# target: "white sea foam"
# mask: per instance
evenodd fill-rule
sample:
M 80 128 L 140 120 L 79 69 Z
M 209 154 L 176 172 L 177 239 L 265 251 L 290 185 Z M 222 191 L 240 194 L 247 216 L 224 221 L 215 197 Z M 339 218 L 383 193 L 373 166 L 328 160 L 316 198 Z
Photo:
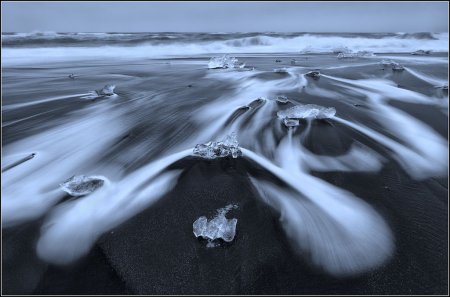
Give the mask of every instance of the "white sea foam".
M 106 106 L 101 105 L 86 109 L 81 113 L 75 113 L 66 117 L 66 123 L 60 123 L 55 127 L 3 147 L 3 158 L 9 158 L 21 152 L 29 152 L 31 148 L 36 154 L 34 158 L 12 169 L 2 173 L 2 222 L 3 226 L 13 225 L 37 218 L 44 214 L 47 210 L 64 197 L 64 193 L 57 186 L 62 182 L 75 174 L 91 173 L 96 159 L 126 131 L 126 127 L 117 118 L 118 112 Z
M 280 219 L 286 232 L 303 254 L 317 266 L 333 275 L 342 276 L 360 273 L 374 268 L 385 262 L 393 252 L 394 247 L 392 234 L 388 226 L 380 215 L 369 205 L 352 194 L 306 173 L 301 167 L 300 156 L 290 140 L 285 139 L 278 149 L 279 159 L 281 163 L 280 167 L 274 164 L 267 159 L 243 148 L 244 155 L 262 166 L 288 184 L 294 191 L 292 192 L 270 183 L 251 178 L 264 201 L 281 212 Z
M 174 186 L 180 171 L 162 172 L 165 168 L 174 162 L 191 154 L 192 150 L 188 149 L 159 159 L 124 177 L 118 181 L 112 182 L 110 186 L 102 188 L 84 198 L 64 204 L 54 209 L 44 224 L 37 248 L 38 254 L 42 259 L 55 264 L 67 264 L 86 254 L 95 242 L 99 236 L 140 212 L 160 198 Z

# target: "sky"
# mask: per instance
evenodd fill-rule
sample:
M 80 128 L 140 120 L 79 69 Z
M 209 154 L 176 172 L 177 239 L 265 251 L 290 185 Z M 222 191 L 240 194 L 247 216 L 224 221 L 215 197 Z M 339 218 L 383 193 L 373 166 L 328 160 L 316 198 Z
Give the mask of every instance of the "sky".
M 447 1 L 437 2 L 128 2 L 20 2 L 2 1 L 2 32 L 25 32 L 42 31 L 65 32 L 438 32 L 448 32 L 448 5 Z

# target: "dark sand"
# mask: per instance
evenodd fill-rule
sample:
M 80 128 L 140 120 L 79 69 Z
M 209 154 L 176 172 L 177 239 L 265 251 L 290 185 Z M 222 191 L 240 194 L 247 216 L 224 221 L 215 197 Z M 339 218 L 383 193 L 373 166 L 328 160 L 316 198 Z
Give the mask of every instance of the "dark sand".
M 278 213 L 263 202 L 249 179 L 249 175 L 280 183 L 274 176 L 256 164 L 243 158 L 237 159 L 205 160 L 191 156 L 175 163 L 170 168 L 184 170 L 175 187 L 154 204 L 119 226 L 101 236 L 89 254 L 70 266 L 62 267 L 46 264 L 36 256 L 35 248 L 43 218 L 2 230 L 2 294 L 447 294 L 448 288 L 448 177 L 414 180 L 393 160 L 384 155 L 389 161 L 379 173 L 313 172 L 314 176 L 353 193 L 370 204 L 386 219 L 395 236 L 395 253 L 384 265 L 361 275 L 342 278 L 331 277 L 313 266 L 294 249 L 281 226 Z M 192 107 L 216 98 L 232 89 L 233 85 L 205 78 L 205 66 L 185 64 L 175 65 L 152 60 L 135 63 L 116 61 L 80 64 L 76 67 L 66 64 L 28 68 L 20 67 L 3 69 L 3 105 L 27 102 L 30 93 L 37 99 L 67 94 L 83 93 L 113 81 L 118 86 L 116 92 L 124 100 L 115 103 L 118 107 L 141 94 L 150 93 L 149 99 L 161 96 L 170 102 L 155 105 L 152 101 L 136 106 L 129 104 L 129 111 L 123 117 L 132 123 L 122 138 L 99 158 L 100 162 L 122 163 L 120 157 L 139 143 L 143 143 L 146 153 L 126 158 L 123 167 L 130 172 L 153 160 L 156 155 L 189 138 L 196 128 L 190 120 Z M 75 98 L 71 100 L 54 101 L 3 112 L 3 146 L 22 139 L 63 120 L 67 114 L 95 103 Z M 347 151 L 353 138 L 384 154 L 386 150 L 372 140 L 336 122 L 315 123 L 303 145 L 315 154 L 337 155 Z M 191 225 L 200 215 L 212 216 L 216 209 L 235 202 L 240 206 L 227 215 L 238 219 L 236 239 L 231 243 L 215 248 L 206 248 L 206 241 L 194 238 Z M 448 132 L 448 118 L 433 107 L 402 102 L 392 102 L 395 106 L 423 121 L 446 139 Z M 351 79 L 359 79 L 388 72 L 377 66 L 321 70 L 328 75 Z M 402 87 L 430 96 L 440 92 L 405 72 L 399 75 L 391 72 L 392 79 Z M 366 107 L 334 101 L 339 114 L 374 127 L 375 123 L 358 112 Z M 245 62 L 261 71 L 290 65 L 290 57 L 281 57 L 282 63 L 275 63 L 275 58 L 246 57 Z M 318 68 L 337 63 L 336 57 L 310 55 L 307 60 L 296 57 L 303 67 Z M 330 106 L 329 100 L 316 95 L 292 93 L 287 95 L 292 101 Z M 326 77 L 311 83 L 333 90 Z M 159 121 L 163 113 L 169 113 L 171 120 L 162 127 Z M 269 72 L 260 79 L 277 79 L 277 74 Z M 71 80 L 64 76 L 69 73 L 81 74 L 79 78 Z M 10 122 L 48 111 L 15 124 Z M 33 76 L 28 80 L 22 80 L 28 75 Z M 356 63 L 351 60 L 338 63 Z

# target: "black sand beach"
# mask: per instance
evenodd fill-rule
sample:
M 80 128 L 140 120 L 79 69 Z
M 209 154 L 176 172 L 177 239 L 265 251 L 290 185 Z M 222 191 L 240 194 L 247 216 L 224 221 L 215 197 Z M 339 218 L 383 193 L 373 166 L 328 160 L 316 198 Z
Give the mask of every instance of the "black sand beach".
M 2 163 L 17 158 L 16 154 L 36 152 L 36 167 L 28 161 L 4 173 L 2 205 L 2 290 L 4 294 L 447 294 L 448 284 L 448 93 L 426 79 L 448 81 L 448 54 L 435 53 L 421 58 L 402 53 L 340 60 L 334 54 L 260 54 L 236 55 L 245 68 L 227 69 L 207 69 L 209 57 L 130 60 L 110 59 L 3 66 L 2 140 L 3 144 Z M 331 264 L 318 265 L 308 250 L 301 249 L 284 224 L 288 219 L 276 204 L 282 204 L 284 197 L 279 196 L 267 204 L 252 179 L 290 191 L 287 181 L 245 155 L 239 158 L 204 159 L 197 156 L 182 157 L 161 167 L 161 173 L 151 163 L 209 140 L 218 140 L 235 129 L 240 146 L 263 156 L 290 174 L 287 165 L 297 162 L 289 157 L 290 148 L 302 148 L 302 156 L 317 163 L 304 163 L 293 176 L 300 189 L 311 188 L 319 180 L 350 193 L 368 205 L 386 224 L 392 235 L 392 250 L 386 247 L 386 257 L 359 273 L 339 275 Z M 206 240 L 195 238 L 191 225 L 200 216 L 212 217 L 218 209 L 230 204 L 238 204 L 226 217 L 238 219 L 234 241 L 212 248 L 206 247 Z M 108 200 L 99 197 L 96 203 L 89 204 L 90 195 L 75 199 L 64 196 L 57 186 L 73 174 L 102 175 L 110 180 Z M 301 104 L 311 104 L 336 108 L 336 117 L 323 120 L 304 121 L 290 131 L 277 117 L 277 112 Z M 72 243 L 93 240 L 93 245 L 73 261 L 62 265 L 44 249 L 37 253 L 38 242 L 53 239 L 42 235 L 57 225 L 58 250 L 72 250 Z M 318 161 L 325 156 L 336 158 L 349 152 L 356 143 L 367 153 L 367 159 L 354 158 L 349 161 Z M 154 179 L 172 172 L 162 196 L 145 200 L 145 195 L 152 196 Z M 102 88 L 106 84 L 116 84 L 114 97 L 95 99 L 88 92 Z M 328 232 L 338 235 L 340 225 L 354 219 L 343 211 L 334 224 L 324 225 Z M 400 72 L 381 66 L 380 60 L 398 60 L 406 69 Z M 307 208 L 312 217 L 326 216 L 334 206 L 327 210 Z M 22 200 L 11 200 L 14 194 L 42 199 L 45 203 Z M 310 228 L 309 239 L 322 231 L 305 221 L 305 228 Z M 318 68 L 322 77 L 314 79 L 303 74 Z M 282 93 L 290 99 L 286 105 L 273 100 Z M 69 217 L 69 211 L 80 206 L 80 215 Z M 333 196 L 325 185 L 316 192 Z M 277 73 L 272 70 L 286 66 L 288 73 Z M 303 199 L 305 205 L 314 204 L 314 199 Z M 124 188 L 132 189 L 131 194 L 121 194 Z M 374 239 L 381 235 L 371 228 Z M 238 110 L 243 105 L 250 105 L 250 109 Z M 43 182 L 40 178 L 49 177 L 51 181 Z M 116 194 L 125 199 L 115 201 Z M 72 73 L 79 77 L 67 78 Z

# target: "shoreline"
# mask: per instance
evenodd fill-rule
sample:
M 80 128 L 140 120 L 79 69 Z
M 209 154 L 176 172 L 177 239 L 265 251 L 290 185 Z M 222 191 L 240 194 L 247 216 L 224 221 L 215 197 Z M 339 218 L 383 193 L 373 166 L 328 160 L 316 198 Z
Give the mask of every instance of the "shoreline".
M 44 67 L 3 67 L 3 157 L 18 153 L 39 151 L 35 158 L 5 172 L 2 193 L 9 194 L 11 184 L 25 203 L 38 199 L 70 174 L 98 174 L 107 176 L 116 185 L 139 192 L 151 184 L 149 164 L 168 154 L 212 140 L 221 140 L 222 134 L 236 128 L 241 146 L 256 152 L 279 166 L 296 163 L 288 158 L 290 150 L 281 150 L 289 131 L 276 116 L 277 112 L 301 104 L 312 104 L 336 108 L 336 116 L 361 128 L 355 129 L 335 119 L 329 119 L 328 124 L 316 121 L 298 126 L 291 134 L 293 147 L 300 157 L 320 161 L 321 166 L 335 166 L 335 170 L 308 169 L 308 174 L 332 186 L 351 193 L 369 205 L 384 219 L 394 234 L 395 250 L 391 258 L 376 268 L 350 278 L 333 277 L 312 264 L 307 252 L 301 252 L 285 232 L 281 213 L 264 202 L 249 176 L 289 191 L 288 186 L 273 174 L 254 162 L 244 158 L 206 160 L 196 157 L 186 157 L 169 166 L 168 172 L 182 171 L 168 192 L 123 223 L 101 235 L 90 252 L 72 265 L 64 268 L 47 264 L 38 258 L 35 248 L 38 240 L 45 230 L 42 225 L 54 211 L 94 197 L 89 195 L 70 204 L 64 199 L 45 210 L 34 220 L 3 229 L 3 292 L 14 294 L 82 294 L 108 292 L 112 294 L 413 294 L 441 294 L 447 292 L 448 211 L 448 175 L 438 170 L 448 166 L 440 155 L 443 140 L 448 145 L 448 115 L 443 111 L 449 95 L 412 73 L 378 69 L 377 65 L 357 65 L 347 60 L 339 60 L 333 55 L 313 55 L 296 65 L 289 65 L 290 59 L 279 63 L 272 54 L 238 59 L 256 70 L 208 70 L 203 58 L 197 63 L 184 63 L 184 59 L 170 59 L 168 64 L 142 59 L 133 65 L 123 60 L 84 61 L 78 65 L 70 61 L 48 64 Z M 226 218 L 238 218 L 236 237 L 232 243 L 211 249 L 192 234 L 192 223 L 200 216 L 211 217 L 216 210 L 231 203 L 238 203 L 238 209 L 230 211 Z M 366 167 L 360 172 L 344 171 L 359 164 L 357 159 L 338 159 L 349 154 L 354 144 L 360 145 L 369 156 L 381 164 L 380 172 Z M 405 65 L 419 73 L 448 80 L 444 63 L 417 64 L 413 55 L 399 55 L 406 59 Z M 116 84 L 116 98 L 92 101 L 69 95 L 88 93 L 106 84 Z M 142 168 L 139 185 L 119 183 Z M 303 75 L 318 66 L 323 76 L 316 81 Z M 400 147 L 425 161 L 419 162 L 393 150 Z M 53 159 L 42 163 L 42 170 L 32 162 L 41 162 L 41 152 L 47 152 Z M 281 93 L 290 98 L 286 105 L 273 100 Z M 273 68 L 289 67 L 289 73 L 274 73 Z M 432 140 L 428 147 L 420 144 L 421 137 Z M 67 78 L 68 72 L 81 75 L 73 80 Z M 367 129 L 375 132 L 384 143 L 371 136 Z M 414 137 L 408 137 L 408 128 L 414 127 Z M 13 205 L 23 212 L 27 209 L 25 205 Z M 387 100 L 374 101 L 373 93 Z M 247 105 L 251 108 L 235 113 L 240 107 Z M 379 119 L 398 121 L 389 125 Z M 94 206 L 107 209 L 108 203 Z M 114 194 L 104 201 L 114 202 Z M 434 154 L 427 151 L 434 147 Z

